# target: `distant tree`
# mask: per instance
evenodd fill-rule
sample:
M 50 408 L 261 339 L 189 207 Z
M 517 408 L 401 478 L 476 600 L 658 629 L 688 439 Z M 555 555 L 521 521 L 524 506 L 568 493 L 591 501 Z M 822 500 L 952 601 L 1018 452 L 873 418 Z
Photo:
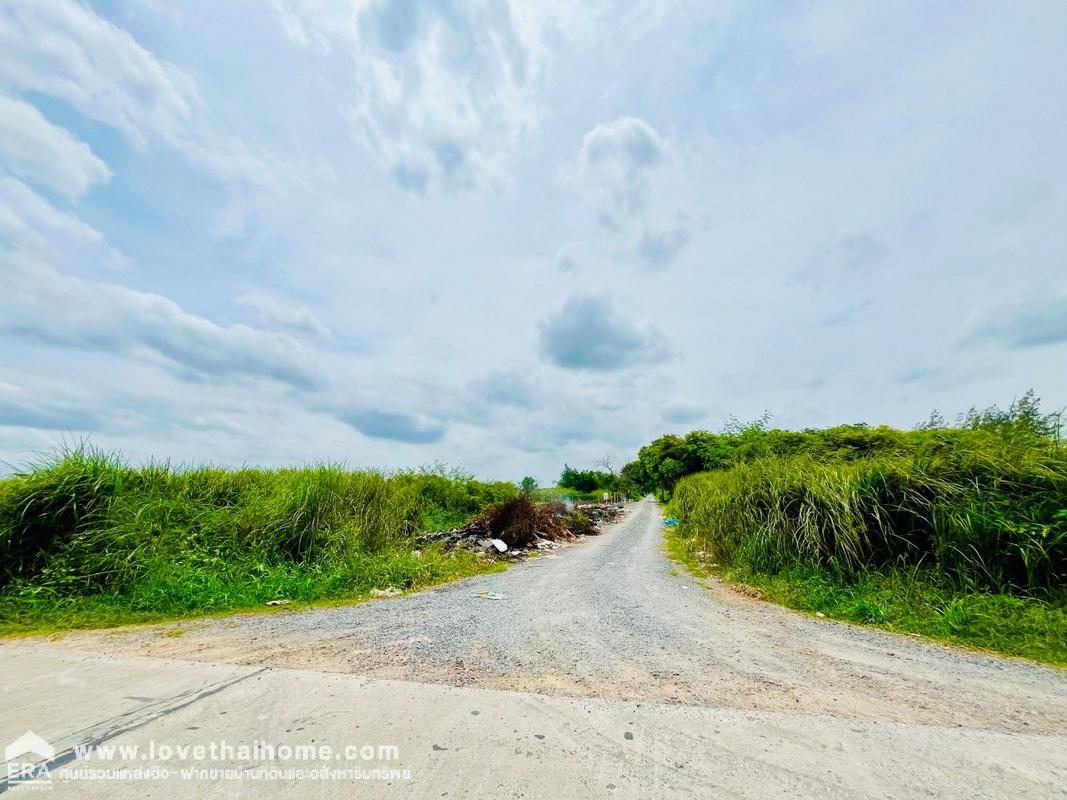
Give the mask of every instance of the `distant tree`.
M 1063 412 L 1043 413 L 1037 395 L 1031 389 L 1005 410 L 995 405 L 982 410 L 973 408 L 951 426 L 938 411 L 914 430 L 904 431 L 884 426 L 873 427 L 863 422 L 826 428 L 795 431 L 770 428 L 770 415 L 765 413 L 753 422 L 744 422 L 732 416 L 719 434 L 703 430 L 692 431 L 684 436 L 664 435 L 641 448 L 636 460 L 625 465 L 620 472 L 620 480 L 628 492 L 671 494 L 680 479 L 693 473 L 731 468 L 737 464 L 761 459 L 803 455 L 823 459 L 855 460 L 881 453 L 939 453 L 964 436 L 993 435 L 1025 444 L 1045 440 L 1058 440 L 1062 435 Z
M 521 491 L 523 495 L 530 496 L 538 487 L 538 483 L 536 479 L 530 476 L 524 476 L 519 485 Z
M 615 491 L 619 480 L 616 476 L 608 472 L 592 470 L 577 470 L 566 464 L 559 480 L 559 487 L 568 488 L 583 493 L 590 493 L 600 490 Z
M 599 467 L 614 477 L 617 473 L 615 467 L 616 460 L 614 455 L 608 454 L 598 459 L 594 464 L 594 466 Z

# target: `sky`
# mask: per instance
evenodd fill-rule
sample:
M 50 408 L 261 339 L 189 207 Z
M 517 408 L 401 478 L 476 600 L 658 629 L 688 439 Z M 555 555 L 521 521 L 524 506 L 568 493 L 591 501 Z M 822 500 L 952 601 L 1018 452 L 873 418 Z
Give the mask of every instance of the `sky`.
M 317 461 L 393 470 L 441 462 L 486 478 L 554 482 L 565 462 L 582 467 L 608 457 L 619 467 L 654 437 L 769 415 L 776 427 L 799 428 L 858 422 L 912 426 L 937 409 L 950 418 L 972 406 L 1006 405 L 1032 386 L 1050 410 L 1067 405 L 1067 7 L 1062 2 L 562 2 L 558 0 L 183 0 L 0 0 L 0 472 L 21 469 L 61 446 L 86 441 L 136 462 L 273 466 Z

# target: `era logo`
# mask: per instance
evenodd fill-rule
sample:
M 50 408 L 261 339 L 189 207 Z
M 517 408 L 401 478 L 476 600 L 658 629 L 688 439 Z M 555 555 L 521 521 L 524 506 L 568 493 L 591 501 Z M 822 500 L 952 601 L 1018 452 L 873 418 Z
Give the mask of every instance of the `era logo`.
M 4 752 L 4 759 L 6 763 L 6 777 L 8 785 L 32 783 L 39 785 L 51 783 L 48 767 L 48 763 L 55 758 L 55 748 L 31 731 L 28 731 L 20 737 L 6 746 Z

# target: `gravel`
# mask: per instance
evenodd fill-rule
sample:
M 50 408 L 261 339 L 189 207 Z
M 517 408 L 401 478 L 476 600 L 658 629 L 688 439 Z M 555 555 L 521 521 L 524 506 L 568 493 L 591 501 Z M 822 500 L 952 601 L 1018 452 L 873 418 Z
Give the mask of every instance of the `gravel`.
M 809 714 L 846 718 L 1042 733 L 1067 733 L 1067 673 L 1053 668 L 945 647 L 914 638 L 804 616 L 693 577 L 663 555 L 659 510 L 652 501 L 631 504 L 625 518 L 595 537 L 499 573 L 462 581 L 433 590 L 351 606 L 261 614 L 107 631 L 71 633 L 59 640 L 22 640 L 87 651 L 148 655 L 198 661 L 290 667 L 455 685 L 527 690 L 538 693 Z

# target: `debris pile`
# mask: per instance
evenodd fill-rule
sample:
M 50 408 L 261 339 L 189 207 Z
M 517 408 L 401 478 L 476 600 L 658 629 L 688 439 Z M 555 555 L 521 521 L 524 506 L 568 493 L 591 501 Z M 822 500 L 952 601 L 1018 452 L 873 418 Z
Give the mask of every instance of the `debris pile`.
M 481 517 L 459 528 L 425 534 L 419 537 L 419 543 L 441 542 L 447 548 L 462 547 L 497 558 L 520 558 L 528 552 L 553 550 L 563 542 L 574 541 L 580 537 L 600 534 L 600 525 L 617 520 L 626 510 L 622 505 L 603 503 L 564 504 L 560 503 L 534 503 L 524 495 L 489 508 Z
M 613 522 L 625 513 L 625 508 L 622 504 L 604 503 L 580 503 L 575 506 L 575 513 L 584 515 L 592 522 L 597 525 Z

